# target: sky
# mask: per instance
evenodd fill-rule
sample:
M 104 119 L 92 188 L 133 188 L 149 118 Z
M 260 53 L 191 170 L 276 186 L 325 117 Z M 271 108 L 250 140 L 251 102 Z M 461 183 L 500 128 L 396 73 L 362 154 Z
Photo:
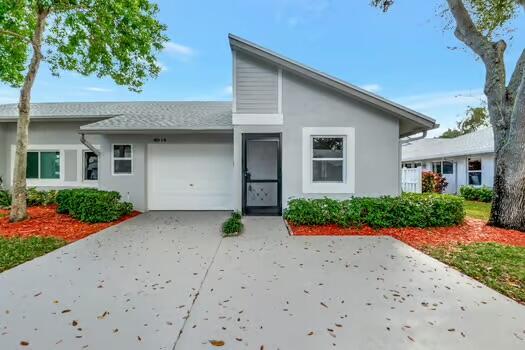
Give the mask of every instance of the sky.
M 47 65 L 43 65 L 35 84 L 32 97 L 32 102 L 164 100 L 231 100 L 231 53 L 227 38 L 228 33 L 235 34 L 297 61 L 359 86 L 432 117 L 442 126 L 431 132 L 430 136 L 438 135 L 464 116 L 468 106 L 476 107 L 483 103 L 484 67 L 472 53 L 460 44 L 439 14 L 443 0 L 398 0 L 387 14 L 369 5 L 370 0 L 156 0 L 160 7 L 159 19 L 168 26 L 167 34 L 170 40 L 159 56 L 162 72 L 158 78 L 147 82 L 142 93 L 131 92 L 107 79 L 81 76 L 73 72 L 63 72 L 58 78 L 50 75 Z M 513 68 L 525 43 L 525 31 L 523 27 L 514 29 L 512 39 L 506 53 L 506 60 L 509 73 Z M 0 103 L 17 103 L 19 90 L 0 84 Z M 519 20 L 524 21 L 521 13 Z

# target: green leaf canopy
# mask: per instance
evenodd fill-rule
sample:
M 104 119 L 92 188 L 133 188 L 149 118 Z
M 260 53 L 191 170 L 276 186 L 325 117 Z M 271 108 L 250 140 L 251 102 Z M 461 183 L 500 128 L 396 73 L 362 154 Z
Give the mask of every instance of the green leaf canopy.
M 38 13 L 43 10 L 49 11 L 44 39 L 44 59 L 48 64 L 53 74 L 58 75 L 61 70 L 74 71 L 84 75 L 95 75 L 100 78 L 109 77 L 118 84 L 127 86 L 131 91 L 140 91 L 146 79 L 157 76 L 161 70 L 155 58 L 167 40 L 165 33 L 166 27 L 156 19 L 159 9 L 157 5 L 146 0 L 0 0 L 0 80 L 14 87 L 21 87 L 27 68 L 28 57 L 32 49 L 31 41 Z

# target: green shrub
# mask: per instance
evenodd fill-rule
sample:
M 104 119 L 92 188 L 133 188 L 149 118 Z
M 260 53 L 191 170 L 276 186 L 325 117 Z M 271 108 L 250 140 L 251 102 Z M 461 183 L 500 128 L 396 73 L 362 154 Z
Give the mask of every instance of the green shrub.
M 1 189 L 0 187 L 0 208 L 8 208 L 11 206 L 11 202 L 12 198 L 10 191 L 9 191 L 6 189 Z
M 467 186 L 461 186 L 460 189 L 460 195 L 467 200 L 476 201 L 487 202 L 491 202 L 493 197 L 493 190 L 490 188 L 485 186 L 481 187 Z
M 366 197 L 340 201 L 329 199 L 294 199 L 290 201 L 284 215 L 286 220 L 297 225 L 316 225 L 335 224 L 345 227 L 367 225 L 377 228 L 422 227 L 449 226 L 460 224 L 464 220 L 465 213 L 462 198 L 451 195 L 425 194 L 414 194 L 410 193 L 397 197 L 390 197 L 370 198 Z
M 117 220 L 123 216 L 129 214 L 133 209 L 132 204 L 120 201 L 121 197 L 119 193 L 114 191 L 102 191 L 94 189 L 70 189 L 59 191 L 57 198 L 58 206 L 57 211 L 60 213 L 66 213 L 81 221 L 90 223 L 109 222 Z
M 223 223 L 222 227 L 223 237 L 228 237 L 235 236 L 239 235 L 242 231 L 244 227 L 244 226 L 241 220 L 242 216 L 239 212 L 235 212 Z
M 26 192 L 27 200 L 27 205 L 30 206 L 47 205 L 56 204 L 56 199 L 58 194 L 57 190 L 44 191 L 40 191 L 34 188 L 28 188 Z

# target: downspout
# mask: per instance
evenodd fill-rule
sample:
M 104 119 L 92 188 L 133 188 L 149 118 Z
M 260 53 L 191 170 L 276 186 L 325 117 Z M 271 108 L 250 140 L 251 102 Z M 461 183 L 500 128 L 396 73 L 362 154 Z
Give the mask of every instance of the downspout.
M 98 156 L 100 156 L 100 151 L 96 148 L 88 141 L 86 140 L 85 135 L 84 133 L 81 133 L 80 142 L 83 144 L 90 150 Z

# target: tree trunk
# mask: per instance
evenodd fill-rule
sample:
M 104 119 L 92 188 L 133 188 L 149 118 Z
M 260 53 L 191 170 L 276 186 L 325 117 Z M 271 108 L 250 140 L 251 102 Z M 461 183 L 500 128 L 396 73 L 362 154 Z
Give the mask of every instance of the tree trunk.
M 19 117 L 17 123 L 17 138 L 15 159 L 13 185 L 13 192 L 10 216 L 10 221 L 14 222 L 23 220 L 27 218 L 26 187 L 27 151 L 30 116 L 31 91 L 39 68 L 42 57 L 41 51 L 42 39 L 45 28 L 46 18 L 49 11 L 40 10 L 38 14 L 35 30 L 32 40 L 33 50 L 33 54 L 23 86 L 21 90 L 18 108 L 19 110 Z
M 506 109 L 510 115 L 506 118 L 509 122 L 507 130 L 501 130 L 498 125 L 494 125 L 495 133 L 495 139 L 496 161 L 494 185 L 494 196 L 492 204 L 491 217 L 489 223 L 494 226 L 525 231 L 525 67 L 518 65 L 517 69 L 523 69 L 514 73 L 521 77 L 519 84 L 516 91 L 512 90 L 509 91 L 511 107 Z
M 525 49 L 519 59 L 508 85 L 506 86 L 506 75 L 504 59 L 506 44 L 503 40 L 493 42 L 478 30 L 462 0 L 447 0 L 451 12 L 456 22 L 455 36 L 473 50 L 482 60 L 486 69 L 486 75 L 484 91 L 487 97 L 490 120 L 494 133 L 495 161 L 494 195 L 489 223 L 495 226 L 525 231 Z M 525 4 L 525 0 L 520 0 L 520 4 Z

